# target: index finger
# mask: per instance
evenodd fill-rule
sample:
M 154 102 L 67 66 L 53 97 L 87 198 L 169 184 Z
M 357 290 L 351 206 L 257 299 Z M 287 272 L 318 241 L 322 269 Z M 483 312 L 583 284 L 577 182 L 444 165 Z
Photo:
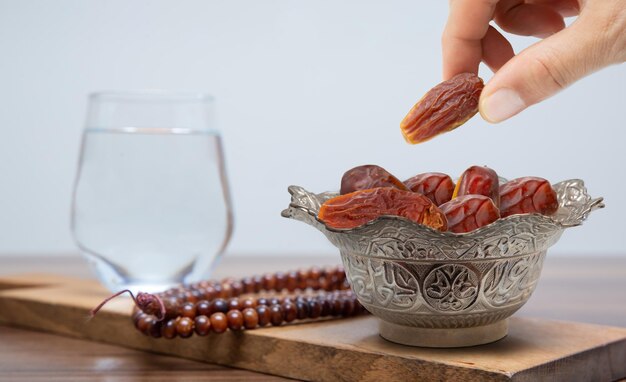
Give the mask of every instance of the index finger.
M 457 74 L 465 72 L 478 73 L 478 67 L 481 61 L 482 55 L 481 40 L 486 34 L 497 4 L 499 0 L 450 0 L 450 9 L 448 19 L 442 37 L 443 71 L 444 81 Z

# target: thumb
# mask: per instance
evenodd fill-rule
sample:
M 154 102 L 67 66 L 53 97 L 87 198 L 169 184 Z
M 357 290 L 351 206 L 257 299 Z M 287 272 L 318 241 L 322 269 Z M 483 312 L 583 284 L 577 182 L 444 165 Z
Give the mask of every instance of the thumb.
M 528 107 L 553 95 L 588 74 L 610 63 L 609 55 L 602 51 L 605 46 L 599 42 L 598 31 L 587 28 L 580 17 L 573 25 L 529 47 L 507 62 L 492 78 L 486 85 L 482 92 L 479 104 L 479 109 L 482 117 L 489 122 L 497 123 L 512 117 Z

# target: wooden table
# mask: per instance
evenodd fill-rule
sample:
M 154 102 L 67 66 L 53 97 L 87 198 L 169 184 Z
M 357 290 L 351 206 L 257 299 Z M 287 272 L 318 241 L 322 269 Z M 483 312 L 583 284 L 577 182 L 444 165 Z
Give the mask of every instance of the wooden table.
M 0 381 L 62 381 L 111 379 L 116 380 L 148 379 L 153 381 L 181 379 L 188 380 L 284 380 L 284 378 L 170 357 L 140 352 L 119 347 L 20 329 L 0 326 Z M 626 257 L 603 258 L 590 256 L 585 258 L 561 257 L 547 257 L 538 287 L 530 300 L 517 314 L 521 316 L 539 317 L 626 327 Z M 278 257 L 262 256 L 248 257 L 226 256 L 216 271 L 216 277 L 249 275 L 263 272 L 292 269 L 304 266 L 335 264 L 339 257 Z M 0 275 L 28 272 L 46 272 L 88 278 L 92 277 L 85 263 L 77 256 L 61 257 L 10 257 L 0 258 Z

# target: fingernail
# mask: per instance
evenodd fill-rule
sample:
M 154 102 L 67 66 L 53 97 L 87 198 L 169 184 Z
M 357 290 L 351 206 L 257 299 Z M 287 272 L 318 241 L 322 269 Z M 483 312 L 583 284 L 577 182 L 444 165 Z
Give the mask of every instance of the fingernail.
M 482 100 L 480 107 L 480 112 L 483 118 L 489 122 L 496 123 L 503 121 L 513 116 L 523 110 L 526 106 L 524 102 L 516 91 L 506 88 L 501 88 L 496 91 Z

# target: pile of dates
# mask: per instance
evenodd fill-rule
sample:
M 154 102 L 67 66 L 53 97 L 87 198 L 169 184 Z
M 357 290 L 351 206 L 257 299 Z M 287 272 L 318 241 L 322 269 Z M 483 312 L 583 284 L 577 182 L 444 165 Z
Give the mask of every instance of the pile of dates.
M 449 175 L 434 172 L 418 174 L 404 181 L 400 180 L 383 168 L 375 165 L 362 165 L 349 170 L 342 177 L 340 195 L 328 200 L 321 206 L 318 218 L 329 227 L 341 229 L 358 227 L 381 216 L 400 216 L 440 231 L 450 231 L 456 233 L 466 233 L 487 225 L 501 218 L 517 214 L 535 214 L 552 215 L 558 210 L 558 202 L 556 193 L 548 181 L 538 177 L 524 177 L 515 179 L 500 185 L 498 176 L 494 170 L 484 166 L 472 166 L 465 171 L 455 184 Z

